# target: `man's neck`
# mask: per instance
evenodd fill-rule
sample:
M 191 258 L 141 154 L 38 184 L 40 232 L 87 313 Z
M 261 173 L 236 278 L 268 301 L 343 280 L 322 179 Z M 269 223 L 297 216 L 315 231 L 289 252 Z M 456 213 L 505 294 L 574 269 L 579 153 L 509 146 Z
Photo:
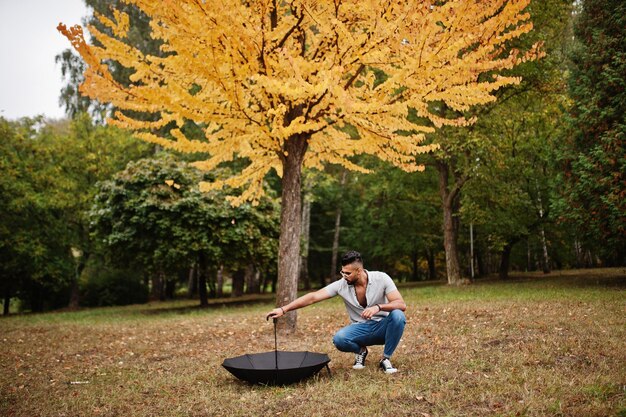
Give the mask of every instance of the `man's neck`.
M 365 269 L 361 269 L 361 270 L 359 273 L 359 278 L 355 284 L 355 286 L 362 287 L 366 287 L 368 282 L 368 275 L 366 270 Z

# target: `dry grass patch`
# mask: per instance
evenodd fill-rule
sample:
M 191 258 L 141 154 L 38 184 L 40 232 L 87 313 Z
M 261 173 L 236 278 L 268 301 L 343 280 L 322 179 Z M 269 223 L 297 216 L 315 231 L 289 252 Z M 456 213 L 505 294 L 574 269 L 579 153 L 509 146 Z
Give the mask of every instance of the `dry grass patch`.
M 262 415 L 325 416 L 626 416 L 625 277 L 622 270 L 610 270 L 594 275 L 584 271 L 565 276 L 535 277 L 524 275 L 506 283 L 492 281 L 461 288 L 426 286 L 401 289 L 409 307 L 407 312 L 408 326 L 393 362 L 401 371 L 390 377 L 379 372 L 375 365 L 383 347 L 374 347 L 365 371 L 352 371 L 353 356 L 335 351 L 330 336 L 347 321 L 341 300 L 331 300 L 300 311 L 298 334 L 279 338 L 280 350 L 309 350 L 329 353 L 332 376 L 324 371 L 306 382 L 286 387 L 252 386 L 239 382 L 220 366 L 225 357 L 273 349 L 273 327 L 262 317 L 271 304 L 196 309 L 186 302 L 17 317 L 0 320 L 2 351 L 0 358 L 0 416 L 257 416 Z

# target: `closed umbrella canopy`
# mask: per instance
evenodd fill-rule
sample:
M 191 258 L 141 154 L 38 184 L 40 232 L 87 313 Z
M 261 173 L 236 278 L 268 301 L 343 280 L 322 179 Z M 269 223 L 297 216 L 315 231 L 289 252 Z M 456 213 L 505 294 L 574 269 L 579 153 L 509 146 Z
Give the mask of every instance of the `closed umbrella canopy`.
M 330 359 L 326 354 L 304 351 L 277 351 L 276 320 L 274 318 L 275 350 L 272 352 L 256 353 L 225 359 L 222 366 L 238 378 L 248 382 L 269 385 L 284 385 L 297 382 L 314 375 L 325 367 L 330 371 L 328 367 Z

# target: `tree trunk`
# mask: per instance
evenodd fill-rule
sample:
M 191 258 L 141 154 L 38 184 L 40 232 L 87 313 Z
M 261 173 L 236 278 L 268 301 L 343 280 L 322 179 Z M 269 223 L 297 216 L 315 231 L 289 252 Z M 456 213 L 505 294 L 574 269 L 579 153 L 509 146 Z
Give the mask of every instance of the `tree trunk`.
M 334 279 L 338 272 L 337 266 L 338 252 L 340 232 L 342 209 L 341 208 L 341 198 L 337 202 L 337 206 L 335 214 L 335 220 L 331 259 L 330 282 L 334 281 Z M 342 191 L 346 181 L 348 171 L 344 170 L 341 177 L 340 182 L 340 188 Z
M 340 234 L 341 219 L 342 211 L 341 207 L 337 207 L 335 214 L 335 219 L 333 239 L 331 254 L 331 264 L 329 277 L 331 283 L 338 274 L 337 262 L 338 260 L 338 250 Z
M 207 265 L 206 278 L 207 279 L 208 295 L 209 298 L 216 298 L 217 296 L 216 285 L 216 278 L 213 274 L 213 268 Z
M 436 270 L 435 257 L 435 253 L 432 249 L 428 249 L 426 253 L 427 254 L 428 272 L 428 279 L 431 280 L 436 280 L 437 278 Z
M 247 266 L 245 273 L 245 281 L 246 285 L 245 294 L 260 294 L 260 284 L 259 280 L 260 276 L 260 272 L 255 268 L 254 264 L 250 263 Z
M 462 182 L 455 183 L 451 190 L 449 187 L 449 165 L 442 161 L 437 161 L 437 167 L 439 174 L 439 191 L 442 202 L 443 214 L 443 228 L 447 278 L 450 285 L 460 285 L 469 282 L 462 278 L 457 245 L 459 225 L 457 215 L 459 207 L 459 195 Z
M 417 251 L 415 251 L 411 254 L 412 268 L 412 281 L 417 281 L 419 280 L 418 261 L 419 260 Z
M 526 267 L 526 272 L 528 272 L 532 270 L 532 258 L 530 245 L 530 241 L 527 237 L 526 242 L 526 250 L 527 248 L 526 259 L 527 264 Z
M 165 298 L 168 299 L 174 299 L 175 296 L 176 282 L 170 275 L 165 281 Z
M 220 265 L 216 273 L 216 297 L 219 298 L 223 297 L 224 275 L 224 266 Z
M 78 309 L 80 302 L 80 293 L 79 280 L 86 265 L 87 261 L 89 257 L 89 253 L 82 253 L 77 257 L 76 262 L 75 274 L 72 282 L 70 298 L 68 305 L 68 309 Z
M 499 278 L 504 280 L 508 278 L 509 267 L 510 261 L 510 255 L 513 247 L 513 243 L 507 243 L 503 249 L 501 255 L 501 259 L 499 269 Z
M 164 296 L 163 291 L 163 272 L 158 271 L 151 274 L 151 282 L 152 286 L 151 287 L 150 300 L 152 301 L 163 300 Z
M 197 265 L 195 264 L 189 269 L 188 278 L 188 298 L 192 299 L 196 296 L 198 288 L 198 280 Z
M 269 274 L 265 273 L 263 276 L 263 284 L 262 288 L 264 293 L 272 293 L 276 291 L 276 287 L 277 275 L 275 274 Z
M 297 298 L 300 256 L 299 258 L 301 223 L 301 187 L 302 163 L 307 147 L 306 138 L 297 136 L 288 139 L 283 147 L 285 151 L 282 157 L 283 171 L 282 186 L 280 235 L 279 241 L 277 294 L 276 299 L 276 306 L 283 306 Z M 278 320 L 278 329 L 287 333 L 296 332 L 297 316 L 296 311 L 289 311 L 284 320 Z
M 302 220 L 301 241 L 302 245 L 300 259 L 300 279 L 305 290 L 310 290 L 311 286 L 308 270 L 308 255 L 309 251 L 310 229 L 311 201 L 308 190 L 309 187 L 305 187 L 305 191 L 303 194 Z
M 70 296 L 68 304 L 68 309 L 75 310 L 79 308 L 80 300 L 80 289 L 79 285 L 78 272 L 76 272 L 76 276 L 72 280 Z
M 200 307 L 208 307 L 207 281 L 207 261 L 206 254 L 200 252 L 198 256 L 197 272 L 198 288 L 198 292 L 200 300 Z
M 43 289 L 40 284 L 34 283 L 30 291 L 30 303 L 31 311 L 36 313 L 44 311 L 44 293 Z M 44 277 L 47 278 L 49 277 Z
M 537 197 L 539 208 L 539 216 L 541 220 L 540 229 L 540 234 L 542 246 L 542 269 L 544 274 L 551 273 L 550 269 L 548 252 L 544 226 L 543 225 L 543 221 L 545 213 L 544 210 L 541 196 L 541 192 L 538 185 L 538 182 L 536 182 L 537 193 Z
M 474 241 L 474 237 L 473 222 L 471 222 L 470 225 L 470 279 L 473 281 L 475 278 L 475 262 Z
M 8 316 L 10 312 L 10 304 L 11 296 L 10 291 L 7 287 L 5 290 L 4 296 L 3 313 L 4 316 Z
M 485 262 L 483 250 L 482 245 L 478 244 L 477 246 L 476 244 L 476 259 L 478 274 L 479 277 L 488 275 L 489 271 Z
M 246 269 L 239 269 L 232 274 L 232 288 L 231 297 L 240 297 L 244 294 L 244 290 L 246 274 Z
M 547 274 L 551 272 L 549 255 L 548 254 L 547 244 L 544 227 L 540 225 L 540 234 L 542 245 L 542 269 L 544 274 Z

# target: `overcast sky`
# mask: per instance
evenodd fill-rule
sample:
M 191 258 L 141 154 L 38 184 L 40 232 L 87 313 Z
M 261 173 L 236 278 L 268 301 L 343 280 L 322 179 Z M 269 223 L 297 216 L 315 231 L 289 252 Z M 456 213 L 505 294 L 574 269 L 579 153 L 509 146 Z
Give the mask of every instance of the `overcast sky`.
M 41 114 L 51 118 L 60 118 L 64 116 L 63 110 L 57 102 L 62 84 L 60 65 L 56 65 L 54 59 L 57 54 L 70 46 L 69 41 L 56 30 L 57 23 L 62 22 L 69 26 L 82 23 L 82 19 L 87 13 L 87 9 L 82 0 L 0 0 L 0 116 L 10 119 Z

